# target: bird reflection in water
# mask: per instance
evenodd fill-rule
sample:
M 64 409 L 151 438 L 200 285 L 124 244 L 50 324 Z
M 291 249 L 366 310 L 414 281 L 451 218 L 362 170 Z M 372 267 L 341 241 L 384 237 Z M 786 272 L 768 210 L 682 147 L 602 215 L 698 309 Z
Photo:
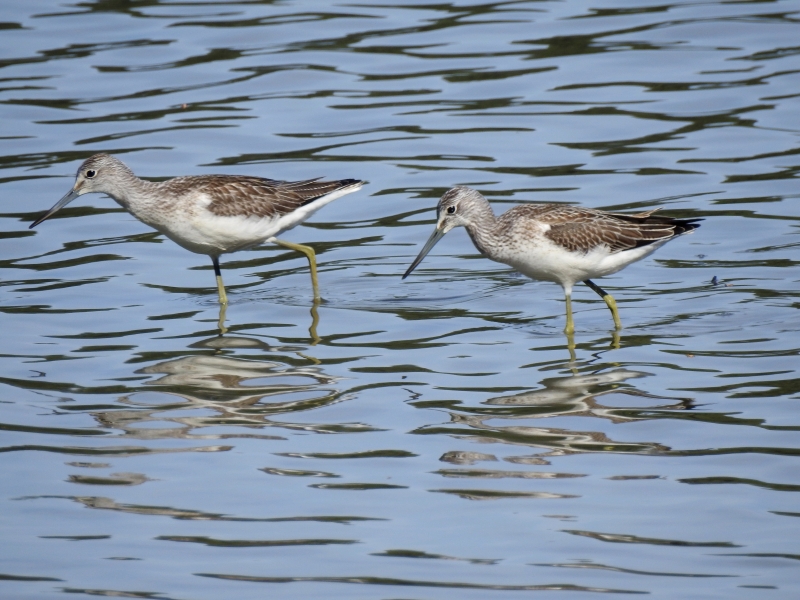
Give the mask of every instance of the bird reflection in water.
M 131 409 L 106 411 L 94 414 L 103 425 L 124 431 L 123 437 L 139 439 L 222 439 L 254 436 L 241 433 L 241 426 L 261 429 L 266 426 L 314 431 L 326 431 L 332 428 L 347 426 L 336 424 L 292 423 L 286 420 L 274 421 L 271 416 L 287 415 L 333 404 L 346 398 L 334 387 L 337 379 L 324 373 L 320 366 L 313 364 L 294 347 L 274 348 L 251 338 L 225 335 L 192 345 L 215 353 L 192 353 L 141 368 L 137 373 L 162 376 L 146 382 L 136 391 L 119 400 Z M 236 427 L 235 433 L 198 434 L 197 430 L 209 427 Z M 233 349 L 260 351 L 256 356 L 246 358 L 222 354 Z M 262 358 L 267 351 L 276 358 L 268 360 Z M 289 364 L 295 360 L 303 365 Z M 275 437 L 258 435 L 254 437 Z
M 308 330 L 312 346 L 318 344 L 321 339 L 317 333 L 317 329 L 320 319 L 318 310 L 321 300 L 316 298 L 313 299 L 310 309 L 311 321 Z M 226 318 L 227 303 L 219 303 L 218 322 L 217 326 L 219 331 L 219 336 L 225 335 L 230 329 L 224 325 Z
M 649 373 L 617 368 L 611 371 L 591 374 L 543 379 L 541 388 L 524 393 L 490 398 L 474 408 L 460 406 L 451 412 L 452 424 L 441 431 L 452 434 L 457 429 L 460 438 L 484 442 L 499 442 L 547 449 L 546 453 L 535 455 L 537 463 L 542 457 L 588 452 L 619 452 L 645 454 L 666 452 L 668 447 L 656 442 L 618 442 L 611 439 L 603 431 L 579 431 L 561 428 L 535 426 L 518 424 L 502 425 L 499 421 L 517 421 L 558 417 L 592 417 L 604 419 L 616 424 L 648 419 L 674 411 L 690 410 L 694 406 L 691 399 L 655 395 L 627 385 L 628 380 L 648 377 Z M 609 400 L 614 396 L 622 405 L 615 406 L 602 403 L 602 396 Z

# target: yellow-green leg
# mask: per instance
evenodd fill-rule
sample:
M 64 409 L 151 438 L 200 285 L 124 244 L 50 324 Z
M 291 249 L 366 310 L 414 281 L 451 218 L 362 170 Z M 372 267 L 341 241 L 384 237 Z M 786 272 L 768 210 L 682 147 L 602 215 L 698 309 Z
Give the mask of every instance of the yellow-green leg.
M 225 334 L 228 330 L 224 325 L 226 314 L 226 309 L 228 302 L 221 274 L 218 257 L 212 257 L 218 290 L 219 300 L 220 306 L 218 324 L 221 334 Z
M 219 300 L 220 304 L 226 305 L 228 301 L 223 282 L 218 257 L 211 256 L 214 268 L 218 290 Z
M 566 325 L 564 331 L 567 338 L 567 346 L 570 356 L 570 364 L 572 365 L 576 360 L 574 333 L 575 327 L 572 313 L 571 288 L 568 292 L 565 288 L 566 316 Z
M 622 327 L 621 321 L 619 317 L 616 303 L 614 298 L 608 293 L 600 287 L 595 284 L 590 280 L 588 279 L 582 282 L 589 287 L 599 295 L 600 295 L 607 305 L 611 312 L 613 317 L 616 329 L 621 329 Z
M 571 293 L 565 293 L 566 307 L 566 326 L 564 332 L 569 336 L 573 335 L 575 330 L 571 304 Z
M 302 253 L 306 256 L 309 262 L 314 298 L 315 302 L 321 299 L 319 292 L 315 254 L 314 250 L 309 246 L 298 244 L 296 244 L 282 240 L 274 239 L 273 241 L 279 245 Z

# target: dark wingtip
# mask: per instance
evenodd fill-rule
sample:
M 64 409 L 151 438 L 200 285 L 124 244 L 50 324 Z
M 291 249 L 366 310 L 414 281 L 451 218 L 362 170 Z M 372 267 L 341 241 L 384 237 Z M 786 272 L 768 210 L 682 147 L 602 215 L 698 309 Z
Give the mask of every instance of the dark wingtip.
M 685 233 L 689 233 L 696 229 L 700 227 L 700 223 L 696 221 L 702 221 L 702 218 L 691 218 L 693 219 L 680 220 L 676 220 L 675 227 L 676 231 L 676 235 L 680 235 Z

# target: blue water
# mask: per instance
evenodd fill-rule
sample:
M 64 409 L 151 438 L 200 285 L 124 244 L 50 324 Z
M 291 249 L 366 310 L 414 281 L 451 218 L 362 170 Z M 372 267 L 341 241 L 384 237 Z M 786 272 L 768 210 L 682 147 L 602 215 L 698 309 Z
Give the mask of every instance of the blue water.
M 27 599 L 76 595 L 186 600 L 270 598 L 470 599 L 648 594 L 655 598 L 796 598 L 800 592 L 799 289 L 799 1 L 757 2 L 507 2 L 503 3 L 125 2 L 8 2 L 0 13 L 0 429 L 0 527 L 0 597 Z M 283 239 L 315 247 L 324 302 L 314 307 L 306 258 L 273 244 L 222 257 L 230 304 L 222 337 L 211 263 L 158 235 L 102 195 L 85 195 L 32 231 L 27 226 L 71 188 L 79 162 L 97 151 L 116 155 L 142 177 L 158 180 L 184 174 L 231 173 L 286 179 L 359 177 L 370 184 L 326 207 Z M 575 290 L 575 359 L 570 360 L 561 287 L 528 279 L 480 256 L 462 229 L 449 234 L 406 281 L 400 278 L 434 228 L 436 200 L 455 184 L 474 186 L 501 212 L 520 203 L 554 201 L 625 212 L 661 207 L 672 216 L 705 218 L 699 230 L 599 283 L 616 297 L 624 327 L 617 337 L 606 305 L 583 285 Z

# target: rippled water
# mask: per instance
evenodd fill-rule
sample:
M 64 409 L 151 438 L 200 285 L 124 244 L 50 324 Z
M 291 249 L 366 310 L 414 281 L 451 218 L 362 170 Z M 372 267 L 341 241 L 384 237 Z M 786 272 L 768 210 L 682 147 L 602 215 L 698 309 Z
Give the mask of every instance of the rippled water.
M 0 19 L 0 150 L 2 511 L 0 597 L 47 598 L 62 595 L 179 599 L 236 598 L 503 598 L 641 593 L 661 598 L 795 598 L 800 591 L 800 491 L 798 226 L 800 5 L 797 1 L 648 3 L 626 2 L 385 3 L 88 1 L 55 3 L 36 0 L 4 4 Z M 306 259 L 273 245 L 222 257 L 229 293 L 228 334 L 220 337 L 212 265 L 148 229 L 106 197 L 86 195 L 32 231 L 27 226 L 68 190 L 81 159 L 100 151 L 120 156 L 138 175 L 153 178 L 224 172 L 295 180 L 318 176 L 368 179 L 363 191 L 339 199 L 283 238 L 315 247 L 324 304 L 313 307 Z M 555 201 L 616 210 L 666 209 L 672 215 L 705 218 L 700 229 L 600 283 L 616 296 L 625 328 L 616 340 L 606 305 L 587 288 L 575 289 L 576 359 L 569 360 L 560 287 L 530 280 L 479 256 L 463 230 L 451 232 L 408 280 L 399 279 L 432 231 L 436 199 L 455 183 L 478 187 L 500 212 L 522 202 Z

